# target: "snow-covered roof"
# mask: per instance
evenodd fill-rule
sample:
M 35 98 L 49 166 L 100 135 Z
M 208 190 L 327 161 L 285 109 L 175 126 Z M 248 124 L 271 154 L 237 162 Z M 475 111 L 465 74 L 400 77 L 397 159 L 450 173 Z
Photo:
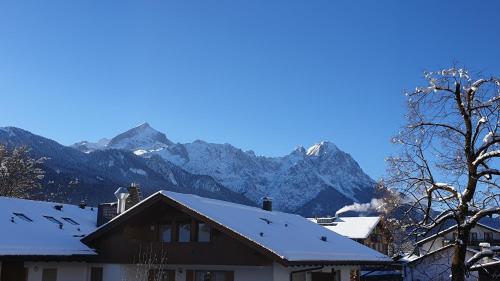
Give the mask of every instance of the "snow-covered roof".
M 96 232 L 103 228 L 109 228 L 113 222 L 120 221 L 120 217 L 125 216 L 130 212 L 154 198 L 162 197 L 168 201 L 186 208 L 194 214 L 238 236 L 250 241 L 255 245 L 276 257 L 288 262 L 347 262 L 388 263 L 392 261 L 389 257 L 347 238 L 337 234 L 298 215 L 276 211 L 267 211 L 259 208 L 187 194 L 165 191 L 159 191 L 106 224 L 102 226 Z
M 448 244 L 425 254 L 419 256 L 417 255 L 412 254 L 404 257 L 404 258 L 400 260 L 408 263 L 412 263 L 423 259 L 436 254 L 445 250 L 453 248 L 455 246 L 452 244 Z M 473 255 L 479 252 L 479 251 L 474 249 L 470 247 L 467 247 L 466 250 L 469 254 Z M 493 261 L 498 261 L 498 257 L 494 257 L 490 259 Z
M 82 209 L 77 206 L 57 203 L 28 200 L 14 198 L 0 197 L 0 256 L 60 256 L 83 255 L 92 255 L 96 253 L 80 241 L 82 237 L 96 229 L 96 224 L 97 210 L 89 208 Z M 55 205 L 62 206 L 60 210 L 56 209 Z
M 438 232 L 430 236 L 424 238 L 416 242 L 415 245 L 421 245 L 436 238 L 444 235 L 456 229 L 456 227 L 458 226 L 454 225 L 449 227 L 448 228 Z M 475 227 L 484 228 L 488 230 L 500 233 L 500 230 L 478 222 Z
M 348 237 L 352 239 L 366 239 L 371 233 L 377 225 L 381 219 L 378 215 L 373 217 L 339 217 L 334 219 L 331 224 L 321 225 L 324 227 L 341 235 Z M 310 221 L 317 222 L 317 218 L 310 218 Z

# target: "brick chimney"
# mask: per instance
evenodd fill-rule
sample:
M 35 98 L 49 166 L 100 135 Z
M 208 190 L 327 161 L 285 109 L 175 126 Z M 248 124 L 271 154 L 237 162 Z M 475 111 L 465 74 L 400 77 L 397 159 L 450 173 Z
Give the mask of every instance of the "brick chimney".
M 272 211 L 272 199 L 269 197 L 264 197 L 262 203 L 262 209 L 268 211 Z
M 126 201 L 126 209 L 128 209 L 132 207 L 141 201 L 142 201 L 142 194 L 141 189 L 139 184 L 135 183 L 131 183 L 129 187 L 127 188 L 128 190 L 129 195 Z

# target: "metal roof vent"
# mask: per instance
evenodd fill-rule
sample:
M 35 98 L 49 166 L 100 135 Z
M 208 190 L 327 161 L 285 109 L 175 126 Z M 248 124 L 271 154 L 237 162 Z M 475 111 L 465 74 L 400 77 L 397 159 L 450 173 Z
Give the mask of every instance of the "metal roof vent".
M 129 195 L 127 188 L 121 187 L 119 187 L 115 192 L 114 194 L 117 199 L 117 214 L 120 214 L 124 212 L 125 211 L 126 201 Z

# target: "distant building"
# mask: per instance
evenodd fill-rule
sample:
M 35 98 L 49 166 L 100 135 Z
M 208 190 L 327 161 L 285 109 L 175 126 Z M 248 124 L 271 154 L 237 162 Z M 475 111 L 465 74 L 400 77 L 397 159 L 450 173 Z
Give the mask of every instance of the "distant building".
M 376 268 L 394 266 L 394 262 L 389 257 L 324 228 L 298 215 L 273 211 L 271 202 L 267 201 L 261 209 L 197 196 L 166 191 L 161 191 L 127 208 L 128 191 L 120 188 L 116 194 L 119 199 L 117 203 L 101 205 L 99 210 L 87 207 L 0 197 L 0 281 L 24 280 L 33 281 L 150 281 L 307 281 L 333 280 L 338 281 L 359 281 L 361 267 L 371 266 Z M 103 217 L 99 219 L 103 224 L 97 228 L 98 215 Z
M 334 217 L 310 218 L 310 220 L 319 224 L 330 230 L 331 230 L 339 234 L 350 238 L 362 244 L 378 251 L 384 254 L 388 255 L 388 246 L 391 240 L 391 235 L 384 226 L 383 221 L 380 216 L 372 216 L 370 217 Z
M 332 217 L 310 218 L 308 219 L 336 233 L 349 238 L 355 241 L 386 255 L 388 254 L 388 246 L 392 238 L 390 232 L 386 229 L 383 221 L 380 216 L 373 216 L 369 217 Z M 402 274 L 399 270 L 395 270 L 390 268 L 375 268 L 363 267 L 360 273 L 360 280 L 367 281 L 374 281 L 378 280 L 382 281 L 394 281 L 401 280 Z
M 443 247 L 454 243 L 456 239 L 457 235 L 456 226 L 451 226 L 446 229 L 437 233 L 420 240 L 416 244 L 420 255 L 424 255 L 427 253 L 435 251 Z M 484 224 L 478 223 L 470 232 L 468 244 L 471 249 L 478 250 L 480 249 L 480 243 L 490 243 L 490 245 L 500 245 L 500 230 L 494 228 Z
M 451 273 L 451 262 L 453 257 L 454 249 L 453 245 L 456 243 L 456 225 L 449 226 L 442 231 L 438 231 L 418 241 L 415 245 L 416 247 L 414 253 L 405 257 L 406 263 L 404 270 L 405 281 L 415 281 L 434 280 L 439 281 L 444 280 L 448 280 Z M 469 244 L 466 254 L 466 260 L 470 258 L 479 251 L 485 248 L 493 246 L 498 246 L 500 241 L 500 231 L 497 229 L 479 222 L 471 231 L 469 238 Z M 486 281 L 500 280 L 500 270 L 499 266 L 500 262 L 500 258 L 485 258 L 474 266 L 466 280 L 471 281 Z

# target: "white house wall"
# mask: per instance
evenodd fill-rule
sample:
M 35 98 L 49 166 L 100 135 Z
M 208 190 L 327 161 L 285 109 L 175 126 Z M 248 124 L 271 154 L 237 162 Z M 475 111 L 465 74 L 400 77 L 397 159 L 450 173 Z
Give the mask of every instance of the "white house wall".
M 90 277 L 89 278 L 88 266 L 86 263 L 72 262 L 28 262 L 24 264 L 28 271 L 28 281 L 42 281 L 42 274 L 44 269 L 57 268 L 57 281 L 88 281 Z
M 147 281 L 147 269 L 143 267 L 138 267 L 135 265 L 111 264 L 92 264 L 80 262 L 26 262 L 25 266 L 28 270 L 28 276 L 27 281 L 42 281 L 42 277 L 43 269 L 57 268 L 57 281 L 90 281 L 90 272 L 92 267 L 103 267 L 103 280 L 108 281 Z M 307 269 L 309 267 L 285 267 L 275 262 L 272 266 L 234 266 L 212 265 L 168 265 L 161 268 L 171 270 L 175 270 L 175 281 L 186 281 L 186 270 L 207 270 L 234 271 L 234 281 L 290 281 L 290 273 L 297 270 Z M 359 269 L 359 267 L 353 266 L 336 266 L 334 270 L 341 270 L 341 281 L 349 281 L 349 275 L 351 270 Z M 311 276 L 309 272 L 304 272 L 293 275 L 293 281 L 311 281 Z M 332 267 L 325 267 L 318 271 L 328 272 L 332 272 Z
M 444 281 L 451 280 L 450 276 L 451 274 L 451 263 L 453 255 L 453 247 L 444 250 L 430 255 L 410 263 L 404 268 L 404 281 Z M 478 279 L 477 272 L 471 272 L 470 276 L 465 280 L 470 281 L 477 281 Z M 468 251 L 466 255 L 466 259 L 470 259 L 471 255 Z
M 175 271 L 175 281 L 186 281 L 186 271 L 191 270 L 195 271 L 199 270 L 214 271 L 234 271 L 234 281 L 273 281 L 273 268 L 270 266 L 234 266 L 212 265 L 167 265 L 162 267 L 162 269 L 173 270 Z M 104 276 L 103 280 L 110 281 L 147 281 L 147 273 L 148 269 L 134 265 L 107 264 L 103 265 L 102 264 Z

